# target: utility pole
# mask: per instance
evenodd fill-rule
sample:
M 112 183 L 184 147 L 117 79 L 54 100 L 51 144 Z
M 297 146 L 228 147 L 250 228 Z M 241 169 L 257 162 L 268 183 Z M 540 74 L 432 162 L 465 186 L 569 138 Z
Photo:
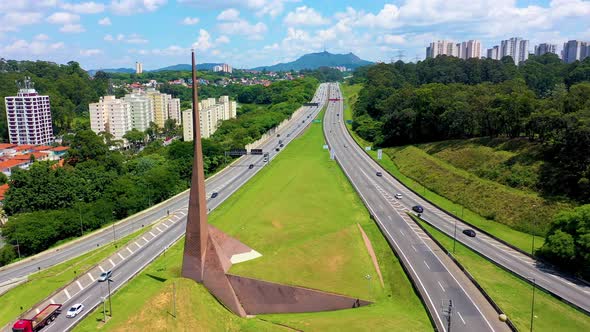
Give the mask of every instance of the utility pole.
M 457 220 L 458 219 L 454 218 L 454 229 L 453 246 L 453 254 L 455 254 L 456 244 L 456 236 L 457 224 Z
M 17 250 L 19 258 L 20 260 L 21 258 L 20 247 L 18 237 L 18 233 L 16 233 L 16 234 Z
M 112 281 L 109 277 L 107 280 L 108 291 L 109 303 L 109 307 L 110 317 L 112 317 L 112 302 L 111 293 L 110 284 Z
M 174 281 L 173 286 L 173 315 L 175 319 L 176 317 L 176 284 Z
M 398 49 L 397 54 L 398 61 L 402 61 L 402 60 L 405 56 L 405 55 L 403 50 L 399 50 Z

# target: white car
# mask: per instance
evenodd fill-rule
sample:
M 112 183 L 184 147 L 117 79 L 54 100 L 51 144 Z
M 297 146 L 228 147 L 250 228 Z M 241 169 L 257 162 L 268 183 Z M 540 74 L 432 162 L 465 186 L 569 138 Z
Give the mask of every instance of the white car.
M 67 312 L 67 313 L 66 317 L 71 318 L 72 318 L 76 317 L 79 313 L 83 311 L 84 307 L 84 305 L 80 303 L 76 304 L 74 304 Z
M 401 199 L 402 198 L 402 194 L 401 193 L 397 193 L 393 196 L 397 199 Z

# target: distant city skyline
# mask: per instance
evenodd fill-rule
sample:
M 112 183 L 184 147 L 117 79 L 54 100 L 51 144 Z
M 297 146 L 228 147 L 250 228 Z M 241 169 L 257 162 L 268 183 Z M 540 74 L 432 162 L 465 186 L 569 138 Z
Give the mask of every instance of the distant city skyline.
M 91 1 L 45 0 L 0 1 L 0 56 L 6 59 L 27 60 L 45 60 L 61 63 L 76 61 L 85 69 L 133 67 L 136 62 L 141 63 L 143 72 L 187 61 L 189 49 L 196 48 L 198 62 L 226 63 L 235 68 L 248 68 L 292 61 L 304 54 L 326 50 L 333 53 L 353 53 L 366 60 L 388 62 L 403 50 L 405 62 L 425 58 L 424 47 L 435 40 L 480 41 L 482 55 L 499 41 L 518 36 L 530 41 L 530 47 L 543 43 L 557 45 L 557 54 L 568 40 L 589 41 L 590 33 L 586 18 L 590 15 L 590 1 L 574 0 L 563 1 L 531 0 L 524 1 L 502 0 L 492 2 L 479 0 L 429 1 L 407 0 L 390 2 L 380 1 L 328 0 L 324 1 L 266 0 L 249 1 L 227 0 L 95 0 Z

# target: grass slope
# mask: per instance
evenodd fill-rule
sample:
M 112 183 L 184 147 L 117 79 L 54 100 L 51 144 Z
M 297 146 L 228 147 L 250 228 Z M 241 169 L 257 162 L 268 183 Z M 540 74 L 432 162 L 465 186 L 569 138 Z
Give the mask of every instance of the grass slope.
M 513 322 L 520 331 L 526 331 L 530 329 L 530 322 L 532 291 L 532 286 L 519 278 L 495 265 L 468 248 L 457 242 L 456 247 L 455 257 L 481 285 Z M 535 292 L 535 308 L 534 331 L 590 331 L 590 317 L 563 303 L 538 288 Z M 431 227 L 423 222 L 419 222 L 446 248 L 451 250 L 453 245 L 453 239 Z
M 15 319 L 23 312 L 48 296 L 53 292 L 71 282 L 79 273 L 83 273 L 104 259 L 110 256 L 137 236 L 147 230 L 143 229 L 117 240 L 117 249 L 112 242 L 97 249 L 75 258 L 29 276 L 29 281 L 10 290 L 6 293 L 0 296 L 0 327 Z
M 159 258 L 114 297 L 115 316 L 107 325 L 109 330 L 126 331 L 131 324 L 136 329 L 160 330 L 159 325 L 168 330 L 185 330 L 189 327 L 196 331 L 281 330 L 283 325 L 308 331 L 375 330 L 432 330 L 424 308 L 412 288 L 399 263 L 336 163 L 330 161 L 328 151 L 321 149 L 324 142 L 321 124 L 312 124 L 308 132 L 294 141 L 282 154 L 211 214 L 210 222 L 263 254 L 260 258 L 233 266 L 230 272 L 280 282 L 321 289 L 373 300 L 375 304 L 364 308 L 342 311 L 302 314 L 260 315 L 252 319 L 239 319 L 218 305 L 214 305 L 215 299 L 201 286 L 189 281 L 184 287 L 183 297 L 190 292 L 193 304 L 182 306 L 177 304 L 178 320 L 170 317 L 170 284 L 176 281 L 179 285 L 186 283 L 179 278 L 181 262 L 181 244 L 174 245 L 165 256 Z M 385 281 L 385 288 L 381 287 L 356 224 L 361 224 L 374 246 Z M 76 330 L 87 331 L 99 329 L 102 313 L 93 313 Z M 365 277 L 368 273 L 372 276 L 370 282 Z

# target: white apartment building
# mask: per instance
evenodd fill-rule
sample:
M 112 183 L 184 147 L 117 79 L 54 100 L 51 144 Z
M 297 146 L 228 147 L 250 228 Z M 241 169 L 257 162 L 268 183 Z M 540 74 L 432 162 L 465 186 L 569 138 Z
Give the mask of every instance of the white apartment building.
M 135 64 L 135 68 L 136 74 L 142 74 L 143 72 L 143 64 L 139 62 L 136 62 Z
M 216 65 L 213 67 L 213 71 L 215 72 L 219 72 L 232 73 L 233 70 L 232 66 L 231 66 L 227 64 L 219 64 L 221 65 Z
M 458 57 L 459 57 L 466 60 L 466 59 L 473 58 L 481 58 L 482 53 L 481 46 L 481 42 L 478 40 L 468 40 L 470 41 L 465 41 L 460 44 L 456 44 L 458 45 Z
M 154 114 L 152 101 L 153 100 L 140 90 L 139 90 L 124 96 L 123 100 L 130 104 L 131 110 L 132 128 L 136 129 L 140 131 L 144 131 L 148 128 L 150 123 L 154 120 Z
M 562 60 L 567 63 L 572 63 L 576 61 L 583 61 L 586 57 L 590 56 L 590 42 L 584 42 L 576 40 L 570 40 L 564 44 L 562 52 Z
M 202 138 L 209 138 L 216 131 L 222 121 L 237 117 L 236 116 L 237 110 L 237 103 L 234 101 L 230 101 L 228 96 L 221 96 L 216 103 L 215 98 L 210 98 L 202 100 L 198 105 L 199 115 L 199 127 Z M 182 112 L 183 136 L 185 141 L 192 141 L 194 133 L 193 134 L 192 110 L 190 109 Z
M 457 45 L 453 41 L 441 40 L 434 42 L 430 43 L 430 45 L 427 49 L 426 54 L 427 58 L 435 58 L 439 55 L 443 55 L 459 57 L 459 49 Z
M 22 83 L 16 83 L 19 89 L 16 96 L 9 96 L 5 97 L 5 102 L 10 143 L 21 145 L 27 144 L 36 145 L 44 145 L 52 142 L 54 139 L 52 128 L 51 109 L 49 96 L 39 96 L 34 87 L 33 83 L 28 76 Z
M 500 50 L 500 59 L 506 56 L 511 56 L 517 66 L 520 62 L 527 61 L 529 52 L 528 50 L 529 46 L 529 41 L 523 39 L 519 37 L 513 37 L 508 40 L 501 41 Z
M 178 98 L 170 98 L 168 104 L 168 118 L 170 119 L 174 119 L 178 125 L 182 123 L 181 106 L 180 99 Z
M 489 58 L 495 60 L 500 60 L 501 50 L 500 52 L 500 47 L 497 45 L 492 48 L 488 49 L 487 50 L 487 58 Z
M 153 88 L 148 88 L 146 92 L 147 95 L 152 101 L 154 116 L 153 122 L 157 124 L 161 128 L 163 128 L 165 123 L 169 116 L 169 102 L 171 98 L 171 95 L 161 93 Z
M 540 56 L 549 53 L 557 54 L 557 45 L 555 44 L 546 43 L 542 43 L 540 44 L 535 46 L 535 50 L 534 53 L 536 56 Z
M 126 133 L 132 129 L 131 105 L 127 102 L 121 99 L 116 99 L 115 96 L 105 96 L 100 98 L 99 103 L 91 103 L 89 106 L 91 124 L 91 128 L 95 133 L 108 132 L 116 139 L 121 140 Z

